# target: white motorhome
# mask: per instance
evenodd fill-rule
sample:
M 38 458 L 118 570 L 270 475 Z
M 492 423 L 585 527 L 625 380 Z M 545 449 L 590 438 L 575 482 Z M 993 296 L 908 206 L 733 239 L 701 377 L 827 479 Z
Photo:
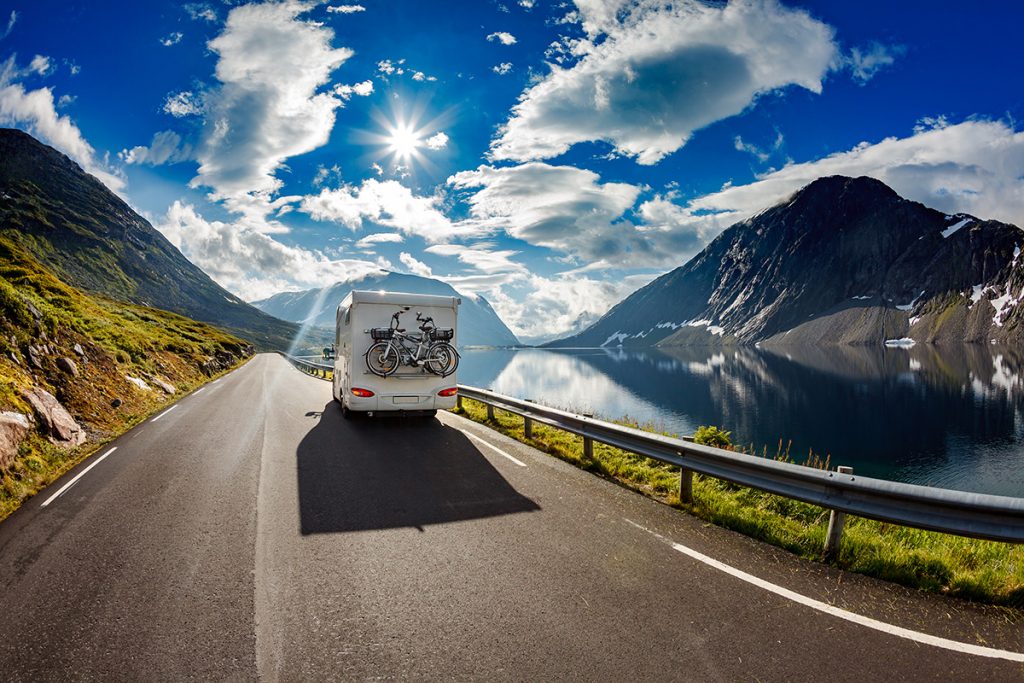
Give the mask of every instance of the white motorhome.
M 402 363 L 390 374 L 383 376 L 372 371 L 367 361 L 367 352 L 376 342 L 370 331 L 393 327 L 393 316 L 399 312 L 398 328 L 407 334 L 420 335 L 418 318 L 432 318 L 435 327 L 450 331 L 452 346 L 457 342 L 457 314 L 461 299 L 455 297 L 393 292 L 352 290 L 337 308 L 333 384 L 333 396 L 341 405 L 344 416 L 348 419 L 355 411 L 372 415 L 379 412 L 400 412 L 413 415 L 433 415 L 439 409 L 450 409 L 456 405 L 456 380 L 454 372 L 445 376 L 429 371 L 425 364 Z

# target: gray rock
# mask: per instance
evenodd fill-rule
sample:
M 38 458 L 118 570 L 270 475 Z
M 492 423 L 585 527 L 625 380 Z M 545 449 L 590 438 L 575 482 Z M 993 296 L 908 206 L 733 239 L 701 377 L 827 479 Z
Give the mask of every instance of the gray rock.
M 41 357 L 42 351 L 34 346 L 29 346 L 27 350 L 27 354 L 29 365 L 37 369 L 43 369 Z
M 23 396 L 29 401 L 54 444 L 70 447 L 79 445 L 85 441 L 86 433 L 70 414 L 53 395 L 38 386 L 28 391 L 23 392 Z
M 56 364 L 60 370 L 73 376 L 78 376 L 78 370 L 76 364 L 72 359 L 65 357 L 61 357 L 57 359 Z
M 84 358 L 86 354 L 80 344 L 76 343 L 73 348 L 74 352 L 78 355 Z
M 111 402 L 111 407 L 113 408 L 117 408 L 121 406 L 123 402 L 120 398 L 114 398 Z
M 13 351 L 9 351 L 8 355 L 13 362 L 18 365 L 21 365 L 21 362 L 17 355 Z
M 167 394 L 172 395 L 176 393 L 176 388 L 169 383 L 158 377 L 150 375 L 149 378 L 151 382 L 157 386 Z
M 15 412 L 0 412 L 0 471 L 10 466 L 17 455 L 19 446 L 27 434 L 30 427 L 29 417 L 23 414 Z

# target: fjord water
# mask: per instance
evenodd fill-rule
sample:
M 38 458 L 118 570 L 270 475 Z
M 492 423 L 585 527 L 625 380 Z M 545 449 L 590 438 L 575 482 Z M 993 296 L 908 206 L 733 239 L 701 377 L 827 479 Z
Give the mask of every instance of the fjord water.
M 767 445 L 770 456 L 791 440 L 790 455 L 801 463 L 810 451 L 835 465 L 851 465 L 857 474 L 896 481 L 1011 496 L 1024 496 L 1024 354 L 1011 349 L 973 345 L 938 346 L 918 345 L 910 349 L 860 346 L 768 349 L 746 347 L 719 349 L 680 348 L 634 351 L 619 349 L 525 350 L 466 350 L 459 368 L 459 382 L 548 405 L 613 419 L 626 416 L 676 434 L 690 434 L 698 425 L 718 425 L 732 432 L 735 444 L 754 445 L 759 452 Z

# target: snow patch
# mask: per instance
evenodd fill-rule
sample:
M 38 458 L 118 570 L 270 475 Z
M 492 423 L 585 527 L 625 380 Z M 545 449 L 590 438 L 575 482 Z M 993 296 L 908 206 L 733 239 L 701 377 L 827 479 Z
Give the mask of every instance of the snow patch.
M 1001 319 L 1004 313 L 1004 309 L 1008 308 L 1008 304 L 1016 304 L 1015 300 L 1011 302 L 1011 295 L 1007 287 L 1007 292 L 999 297 L 989 301 L 995 309 L 995 314 L 993 317 L 993 323 L 1000 327 L 1004 326 Z
M 902 338 L 885 340 L 884 344 L 886 347 L 897 348 L 908 348 L 913 347 L 916 343 L 914 340 L 908 337 L 904 337 Z
M 685 325 L 687 323 L 677 323 L 664 321 L 659 323 L 654 327 L 661 329 L 670 328 L 675 330 Z
M 718 336 L 722 336 L 724 333 L 724 328 L 714 325 L 709 325 L 706 329 L 710 334 Z
M 867 300 L 873 298 L 869 295 L 861 295 L 859 296 L 853 296 L 852 299 L 855 300 Z
M 600 346 L 604 347 L 617 340 L 617 344 L 621 345 L 623 340 L 631 336 L 627 333 L 625 333 L 619 331 L 609 336 Z
M 920 370 L 922 366 L 919 360 L 911 358 L 909 361 L 909 367 L 912 372 L 915 372 Z
M 969 308 L 978 302 L 981 298 L 983 294 L 984 290 L 984 284 L 979 284 L 972 287 L 971 302 Z
M 911 316 L 909 320 L 909 324 L 911 327 L 917 323 L 921 318 L 921 316 Z
M 966 218 L 948 227 L 941 232 L 942 238 L 948 238 L 968 224 L 972 222 L 972 219 Z
M 907 304 L 897 305 L 896 308 L 902 311 L 911 311 L 915 307 L 917 302 L 924 294 L 926 290 L 922 290 L 911 302 Z
M 703 319 L 701 320 L 696 320 L 688 321 L 685 325 L 692 327 L 698 327 L 707 326 L 711 324 L 711 319 Z

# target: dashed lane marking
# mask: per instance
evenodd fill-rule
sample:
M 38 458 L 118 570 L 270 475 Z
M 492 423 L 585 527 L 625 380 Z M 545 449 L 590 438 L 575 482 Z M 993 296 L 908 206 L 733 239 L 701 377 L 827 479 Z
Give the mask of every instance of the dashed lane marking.
M 45 507 L 59 497 L 74 485 L 87 473 L 106 458 L 118 448 L 114 446 L 94 461 L 87 467 L 61 488 L 54 494 L 41 504 L 41 507 Z
M 527 465 L 518 459 L 501 449 L 465 430 L 459 430 L 472 440 L 483 444 L 487 446 L 495 452 L 511 461 L 515 464 L 522 467 L 526 467 Z

